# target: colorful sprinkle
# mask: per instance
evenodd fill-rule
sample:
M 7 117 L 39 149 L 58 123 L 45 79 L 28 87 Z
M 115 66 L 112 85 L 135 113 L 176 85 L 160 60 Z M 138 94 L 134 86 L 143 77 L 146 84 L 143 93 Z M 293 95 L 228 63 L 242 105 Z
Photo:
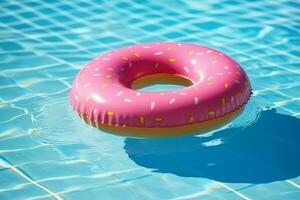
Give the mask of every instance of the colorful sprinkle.
M 173 49 L 170 47 L 165 48 L 168 50 L 166 51 L 171 51 Z
M 208 114 L 210 116 L 214 116 L 215 114 L 215 112 L 213 111 L 209 111 Z
M 194 51 L 190 50 L 188 53 L 188 57 L 189 56 L 193 55 Z
M 169 62 L 171 62 L 171 63 L 176 61 L 176 59 L 174 58 L 169 58 Z
M 156 63 L 155 66 L 155 68 L 158 68 L 159 67 L 159 63 Z
M 223 96 L 222 101 L 222 106 L 225 106 L 225 102 L 226 104 L 225 99 Z
M 136 53 L 133 54 L 138 58 L 142 57 L 141 56 L 137 51 Z
M 104 88 L 108 86 L 108 85 L 109 84 L 105 83 L 100 86 L 103 88 Z
M 160 122 L 164 119 L 161 117 L 156 117 L 155 120 L 156 122 Z
M 188 123 L 192 123 L 194 121 L 194 117 L 192 116 L 191 115 L 188 119 Z
M 121 58 L 126 61 L 130 60 L 127 58 L 129 57 L 124 56 Z
M 213 62 L 212 60 L 212 64 L 216 64 L 217 62 L 215 59 Z
M 225 83 L 224 85 L 224 89 L 225 87 L 226 89 L 229 87 L 228 83 Z
M 114 114 L 115 113 L 111 111 L 107 111 L 106 114 L 109 116 L 113 116 Z
M 142 116 L 140 116 L 139 119 L 140 124 L 143 125 L 144 125 L 145 121 L 145 118 Z
M 175 98 L 172 98 L 169 102 L 169 104 L 173 104 L 175 102 Z

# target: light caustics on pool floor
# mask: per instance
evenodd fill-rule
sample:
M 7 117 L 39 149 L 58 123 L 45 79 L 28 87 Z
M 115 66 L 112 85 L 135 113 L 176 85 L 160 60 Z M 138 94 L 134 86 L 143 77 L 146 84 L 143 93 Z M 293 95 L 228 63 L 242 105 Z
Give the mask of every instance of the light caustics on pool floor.
M 300 161 L 299 157 L 300 93 L 299 8 L 300 4 L 295 1 L 284 0 L 276 1 L 235 1 L 219 0 L 214 2 L 182 1 L 91 1 L 68 1 L 44 0 L 16 1 L 0 0 L 0 183 L 0 199 L 92 199 L 96 196 L 103 199 L 300 199 Z M 254 94 L 244 113 L 232 123 L 212 133 L 181 138 L 158 140 L 144 140 L 136 138 L 124 138 L 100 132 L 81 121 L 71 109 L 68 102 L 68 93 L 72 82 L 81 67 L 100 54 L 113 49 L 132 44 L 159 41 L 171 41 L 201 44 L 221 51 L 231 56 L 241 64 L 248 74 L 254 90 Z M 168 87 L 154 86 L 148 90 L 171 89 Z

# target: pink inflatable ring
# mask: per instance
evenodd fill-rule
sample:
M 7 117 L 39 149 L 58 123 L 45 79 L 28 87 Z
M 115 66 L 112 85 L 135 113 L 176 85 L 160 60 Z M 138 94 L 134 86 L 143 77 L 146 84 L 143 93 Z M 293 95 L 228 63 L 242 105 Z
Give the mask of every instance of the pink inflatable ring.
M 123 135 L 148 137 L 171 136 L 195 133 L 201 133 L 223 125 L 231 120 L 242 111 L 251 94 L 251 87 L 248 77 L 238 63 L 227 56 L 215 50 L 202 46 L 178 43 L 156 43 L 131 46 L 112 51 L 97 58 L 84 67 L 74 81 L 70 94 L 70 100 L 73 107 L 86 122 L 102 130 Z M 135 89 L 152 83 L 174 83 L 186 86 L 185 88 L 171 91 L 155 92 L 142 92 Z

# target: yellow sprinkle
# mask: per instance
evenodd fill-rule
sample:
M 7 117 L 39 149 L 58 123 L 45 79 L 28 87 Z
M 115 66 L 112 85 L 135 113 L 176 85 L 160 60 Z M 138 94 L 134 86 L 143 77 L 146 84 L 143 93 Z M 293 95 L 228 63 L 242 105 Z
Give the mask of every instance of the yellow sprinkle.
M 166 94 L 162 92 L 161 91 L 160 95 L 163 96 Z
M 167 47 L 167 51 L 171 51 L 173 49 L 171 47 Z
M 188 120 L 188 123 L 192 123 L 194 121 L 194 117 L 192 116 L 190 116 Z
M 177 60 L 174 58 L 169 58 L 169 62 L 175 62 Z
M 210 116 L 214 116 L 215 112 L 213 111 L 209 111 L 208 114 Z
M 140 116 L 139 119 L 141 125 L 144 125 L 145 121 L 145 118 L 142 116 Z
M 139 53 L 137 52 L 133 54 L 138 58 L 140 58 L 141 57 Z
M 122 59 L 127 61 L 128 59 L 128 57 L 124 56 L 123 55 Z
M 190 56 L 193 55 L 194 52 L 192 50 L 188 52 L 189 57 Z
M 158 68 L 159 67 L 159 63 L 156 63 L 155 66 L 155 68 Z
M 104 88 L 108 86 L 108 84 L 106 83 L 104 84 L 102 84 L 101 87 Z
M 156 117 L 155 120 L 156 122 L 160 122 L 164 119 L 160 117 Z
M 212 63 L 212 64 L 216 64 L 217 62 L 215 59 Z
M 89 101 L 90 97 L 91 96 L 87 96 L 86 99 L 86 101 Z
M 113 116 L 115 114 L 111 111 L 107 111 L 107 115 L 109 116 Z
M 223 96 L 222 101 L 222 105 L 225 106 L 225 98 Z
M 212 81 L 208 81 L 207 83 L 208 85 L 212 85 L 214 83 Z
M 224 86 L 226 88 L 228 88 L 228 83 L 225 83 Z

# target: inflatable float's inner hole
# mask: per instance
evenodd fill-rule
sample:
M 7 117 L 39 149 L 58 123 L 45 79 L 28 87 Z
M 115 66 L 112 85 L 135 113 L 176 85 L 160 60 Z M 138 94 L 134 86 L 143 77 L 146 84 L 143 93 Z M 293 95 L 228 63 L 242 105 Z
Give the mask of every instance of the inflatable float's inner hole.
M 184 70 L 178 70 L 178 67 L 174 67 L 174 65 L 164 63 L 156 61 L 135 61 L 130 64 L 130 68 L 125 70 L 121 77 L 120 82 L 126 86 L 132 89 L 151 92 L 152 91 L 164 91 L 180 89 L 193 85 L 195 78 L 190 76 L 189 74 L 186 74 Z M 122 66 L 125 68 L 127 66 Z
M 161 73 L 157 73 L 157 74 L 146 75 L 138 78 L 134 80 L 131 84 L 131 88 L 136 90 L 145 91 L 163 91 L 181 89 L 192 85 L 192 82 L 188 79 L 184 77 L 180 76 L 176 74 Z

